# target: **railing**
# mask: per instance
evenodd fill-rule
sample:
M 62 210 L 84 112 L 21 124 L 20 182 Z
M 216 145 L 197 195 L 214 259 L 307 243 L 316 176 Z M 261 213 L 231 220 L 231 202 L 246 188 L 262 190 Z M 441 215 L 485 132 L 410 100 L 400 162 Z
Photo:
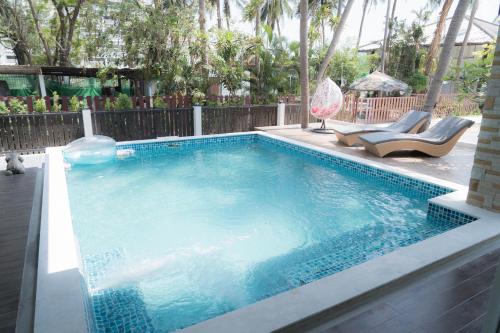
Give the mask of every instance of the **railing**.
M 413 96 L 395 97 L 361 98 L 357 98 L 350 96 L 346 96 L 344 102 L 344 108 L 340 113 L 337 118 L 344 118 L 339 120 L 368 123 L 384 123 L 394 121 L 398 119 L 405 113 L 411 110 L 418 110 L 422 109 L 426 95 L 411 95 Z M 463 98 L 455 94 L 446 94 L 439 97 L 438 102 L 433 111 L 433 116 L 439 118 L 452 114 L 459 115 L 465 115 L 480 111 L 477 103 L 467 98 Z M 349 120 L 349 114 L 352 119 Z

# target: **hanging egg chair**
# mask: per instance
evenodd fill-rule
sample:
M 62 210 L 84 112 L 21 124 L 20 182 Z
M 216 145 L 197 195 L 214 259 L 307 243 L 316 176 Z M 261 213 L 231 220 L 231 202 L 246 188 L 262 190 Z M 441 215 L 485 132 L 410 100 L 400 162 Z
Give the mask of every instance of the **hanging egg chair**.
M 321 127 L 312 131 L 327 134 L 331 134 L 334 132 L 326 128 L 325 120 L 333 118 L 342 108 L 343 98 L 341 90 L 330 78 L 325 78 L 318 86 L 312 98 L 310 110 L 311 115 L 316 118 L 322 120 Z

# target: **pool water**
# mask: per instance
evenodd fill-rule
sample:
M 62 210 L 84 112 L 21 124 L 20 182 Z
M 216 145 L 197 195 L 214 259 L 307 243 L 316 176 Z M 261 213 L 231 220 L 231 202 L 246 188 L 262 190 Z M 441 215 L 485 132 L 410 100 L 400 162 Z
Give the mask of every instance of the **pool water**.
M 428 194 L 408 190 L 374 178 L 362 177 L 357 173 L 267 142 L 255 140 L 194 146 L 188 149 L 174 145 L 158 153 L 152 150 L 101 165 L 75 167 L 66 172 L 74 228 L 79 242 L 92 309 L 94 330 L 98 332 L 122 332 L 127 331 L 162 332 L 180 329 L 307 283 L 458 226 L 447 221 L 427 218 Z

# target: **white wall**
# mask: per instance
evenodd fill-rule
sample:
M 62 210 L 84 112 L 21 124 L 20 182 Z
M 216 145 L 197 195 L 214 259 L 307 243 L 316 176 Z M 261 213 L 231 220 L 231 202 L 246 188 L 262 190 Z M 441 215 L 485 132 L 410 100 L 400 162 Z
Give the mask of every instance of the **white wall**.
M 14 54 L 12 50 L 5 48 L 0 42 L 0 65 L 17 65 L 17 61 Z

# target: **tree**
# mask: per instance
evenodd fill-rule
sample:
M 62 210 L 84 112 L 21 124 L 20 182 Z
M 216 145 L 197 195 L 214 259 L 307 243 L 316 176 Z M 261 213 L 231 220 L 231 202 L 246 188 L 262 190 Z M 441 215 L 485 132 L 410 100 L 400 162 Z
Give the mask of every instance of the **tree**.
M 285 15 L 291 17 L 293 12 L 288 0 L 265 0 L 262 7 L 262 12 L 261 14 L 263 21 L 264 19 L 274 32 L 275 27 L 276 28 L 280 37 L 281 35 L 280 26 L 279 22 Z
M 244 78 L 244 73 L 245 69 L 243 65 L 245 52 L 247 41 L 242 35 L 228 31 L 219 31 L 217 34 L 217 40 L 215 44 L 215 51 L 212 56 L 211 60 L 213 68 L 213 72 L 219 83 L 223 84 L 228 89 L 233 96 L 241 86 Z
M 202 54 L 201 53 L 202 64 L 203 68 L 202 69 L 203 75 L 208 82 L 208 64 L 207 51 L 208 53 L 207 44 L 207 40 L 205 24 L 206 23 L 205 12 L 205 0 L 198 0 L 198 14 L 200 34 Z
M 361 21 L 358 34 L 356 45 L 356 50 L 359 49 L 359 46 L 362 34 L 364 24 L 365 16 L 367 12 L 368 6 L 371 4 L 376 4 L 376 0 L 365 0 L 363 1 L 362 14 Z
M 224 14 L 226 21 L 226 26 L 227 30 L 230 30 L 230 26 L 231 10 L 230 4 L 229 0 L 224 0 L 223 9 Z
M 79 0 L 50 0 L 50 2 L 43 0 L 39 5 L 32 0 L 27 0 L 29 5 L 34 25 L 43 48 L 48 65 L 71 66 L 71 53 L 77 31 L 77 25 L 79 16 L 84 5 L 91 6 L 95 5 L 93 1 Z M 41 17 L 45 18 L 42 21 Z
M 257 90 L 261 89 L 260 88 L 260 84 L 259 80 L 260 76 L 260 48 L 261 50 L 260 44 L 261 24 L 261 20 L 263 0 L 250 0 L 250 2 L 245 6 L 244 11 L 244 18 L 249 21 L 255 20 L 255 62 L 254 60 L 255 68 L 255 72 L 257 80 L 255 82 L 257 86 Z
M 435 74 L 432 79 L 427 93 L 425 98 L 423 110 L 426 111 L 431 112 L 436 104 L 440 93 L 444 75 L 448 69 L 451 60 L 452 52 L 455 42 L 457 36 L 468 6 L 470 0 L 459 0 L 459 2 L 452 18 L 445 38 Z
M 12 49 L 19 65 L 24 65 L 31 64 L 31 52 L 29 42 L 29 33 L 24 10 L 17 1 L 12 2 L 8 0 L 0 0 L 0 43 L 2 43 L 8 48 Z
M 385 73 L 385 67 L 387 55 L 388 48 L 387 45 L 389 36 L 388 35 L 389 24 L 390 22 L 389 14 L 391 2 L 390 1 L 392 0 L 387 0 L 387 6 L 385 22 L 384 35 L 382 48 L 381 53 L 381 72 Z
M 300 72 L 301 94 L 301 128 L 308 128 L 309 110 L 309 92 L 308 47 L 308 0 L 300 0 L 300 5 L 299 9 L 300 15 Z
M 469 37 L 473 24 L 476 12 L 478 7 L 479 1 L 480 0 L 473 0 L 473 2 L 468 24 L 466 32 L 461 46 L 459 52 L 457 60 L 456 77 L 458 80 L 460 73 L 463 60 L 464 51 L 467 46 Z
M 343 12 L 342 13 L 340 20 L 335 30 L 330 44 L 324 59 L 323 60 L 316 76 L 316 82 L 318 83 L 321 81 L 332 58 L 338 43 L 346 22 L 348 18 L 350 11 L 355 0 L 348 0 Z
M 442 34 L 445 24 L 447 16 L 453 2 L 453 0 L 445 0 L 442 7 L 431 44 L 427 52 L 425 63 L 424 74 L 426 75 L 430 75 L 432 71 L 434 64 L 434 60 L 436 56 L 441 42 L 441 38 Z

